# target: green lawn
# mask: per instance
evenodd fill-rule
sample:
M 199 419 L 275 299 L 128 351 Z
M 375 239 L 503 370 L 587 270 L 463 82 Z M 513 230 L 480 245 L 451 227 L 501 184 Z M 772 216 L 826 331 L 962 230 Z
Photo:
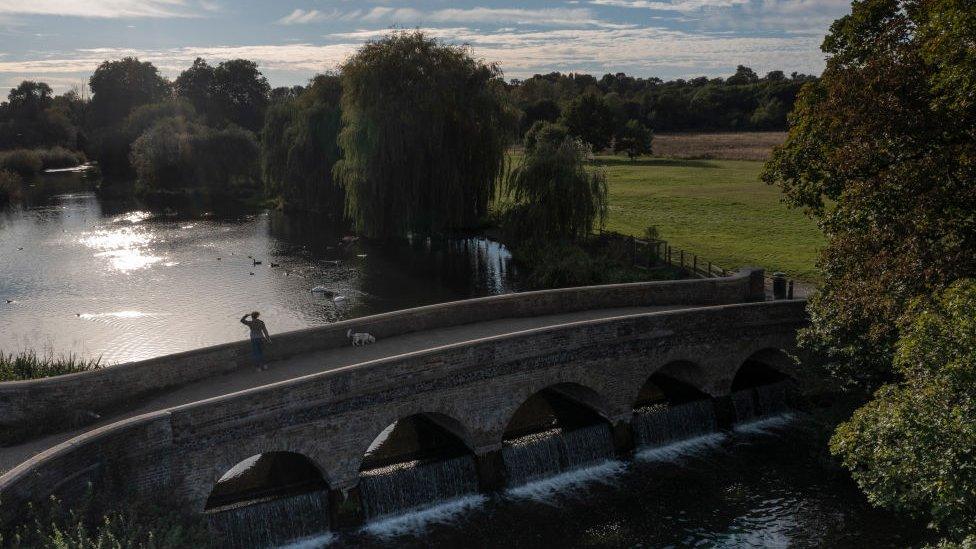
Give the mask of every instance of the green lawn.
M 762 183 L 759 179 L 762 163 L 754 161 L 645 159 L 632 162 L 623 157 L 601 156 L 596 159 L 607 171 L 610 190 L 610 214 L 606 229 L 632 235 L 642 235 L 647 225 L 657 225 L 661 237 L 669 242 L 676 250 L 681 248 L 725 268 L 751 265 L 764 267 L 770 272 L 781 270 L 800 280 L 813 281 L 817 279 L 815 260 L 824 239 L 815 222 L 780 202 L 780 189 Z

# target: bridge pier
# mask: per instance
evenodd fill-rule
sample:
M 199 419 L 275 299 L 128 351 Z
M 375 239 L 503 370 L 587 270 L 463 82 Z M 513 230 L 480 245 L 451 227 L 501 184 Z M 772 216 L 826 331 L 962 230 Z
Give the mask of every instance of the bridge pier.
M 620 420 L 612 424 L 612 437 L 615 451 L 618 456 L 623 457 L 629 456 L 634 450 L 636 446 L 635 442 L 632 418 Z
M 337 488 L 330 489 L 329 498 L 330 529 L 334 531 L 342 529 L 353 529 L 362 525 L 365 521 L 360 490 L 358 485 L 345 490 Z
M 726 396 L 714 397 L 712 399 L 716 420 L 717 427 L 721 430 L 731 430 L 735 422 L 736 416 L 734 407 L 731 395 L 724 395 Z
M 479 485 L 479 490 L 483 493 L 489 493 L 503 490 L 507 485 L 507 473 L 501 448 L 475 455 L 475 461 Z

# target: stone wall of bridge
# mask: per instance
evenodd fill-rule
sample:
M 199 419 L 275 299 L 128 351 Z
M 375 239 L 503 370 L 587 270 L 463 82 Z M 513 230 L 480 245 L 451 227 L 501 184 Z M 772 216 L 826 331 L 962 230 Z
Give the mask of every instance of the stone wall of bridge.
M 343 321 L 326 326 L 274 335 L 276 344 L 266 349 L 267 359 L 275 360 L 348 345 L 346 331 L 351 328 L 386 338 L 413 332 L 490 320 L 548 315 L 595 309 L 659 305 L 718 305 L 763 300 L 763 271 L 746 269 L 726 278 L 638 283 L 517 293 L 439 304 Z M 44 426 L 61 427 L 72 417 L 88 417 L 90 412 L 103 415 L 146 396 L 250 366 L 250 344 L 246 340 L 87 372 L 42 379 L 0 383 L 0 444 L 9 443 L 26 429 L 34 436 L 43 432 Z
M 534 393 L 553 386 L 562 386 L 617 427 L 628 425 L 640 388 L 650 376 L 661 371 L 714 397 L 728 396 L 737 371 L 750 356 L 792 347 L 797 329 L 806 323 L 805 301 L 786 301 L 678 310 L 575 323 L 494 337 L 380 360 L 270 385 L 135 418 L 90 432 L 39 455 L 0 478 L 1 519 L 22 503 L 55 494 L 75 494 L 91 481 L 115 499 L 172 494 L 200 512 L 218 479 L 238 462 L 257 454 L 275 451 L 292 451 L 312 459 L 332 488 L 344 493 L 356 488 L 362 457 L 375 436 L 396 420 L 416 414 L 428 414 L 460 437 L 478 457 L 498 456 L 506 426 L 518 407 Z M 790 361 L 775 365 L 796 379 L 805 377 Z

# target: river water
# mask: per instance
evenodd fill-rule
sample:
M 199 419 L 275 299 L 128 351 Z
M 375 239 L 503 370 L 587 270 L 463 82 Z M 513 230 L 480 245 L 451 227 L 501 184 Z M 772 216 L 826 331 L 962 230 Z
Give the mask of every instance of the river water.
M 503 247 L 486 239 L 472 238 L 379 248 L 358 242 L 341 244 L 341 237 L 311 221 L 260 211 L 212 212 L 200 207 L 152 208 L 133 199 L 101 199 L 74 175 L 45 180 L 31 192 L 27 205 L 0 211 L 0 352 L 28 349 L 61 354 L 70 353 L 120 363 L 244 338 L 248 334 L 237 321 L 245 312 L 260 310 L 272 332 L 303 328 L 377 312 L 514 290 L 510 256 Z M 495 496 L 476 494 L 468 460 L 453 460 L 441 469 L 467 472 L 465 482 L 438 492 L 465 495 L 424 509 L 383 514 L 405 503 L 376 495 L 372 520 L 359 531 L 316 535 L 291 547 L 354 546 L 425 547 L 901 547 L 923 543 L 920 526 L 871 508 L 844 473 L 828 466 L 822 448 L 790 415 L 764 418 L 721 434 L 690 409 L 670 423 L 668 436 L 660 436 L 658 423 L 641 427 L 644 439 L 689 436 L 693 438 L 640 449 L 632 461 L 612 460 L 606 429 L 573 434 L 586 440 L 549 445 L 587 458 L 560 460 L 569 467 L 548 467 L 549 476 L 526 470 L 520 475 L 524 481 Z M 513 471 L 542 454 L 539 446 L 510 452 Z M 324 286 L 343 297 L 336 301 L 310 292 L 313 286 Z M 266 518 L 280 516 L 255 507 L 253 516 Z M 378 488 L 391 479 L 376 478 Z M 246 521 L 260 528 L 257 518 Z
M 248 330 L 237 321 L 244 314 L 258 309 L 272 333 L 323 325 L 337 320 L 433 303 L 511 291 L 510 256 L 503 246 L 479 237 L 381 247 L 339 242 L 342 237 L 310 220 L 264 211 L 215 212 L 189 205 L 152 208 L 133 199 L 100 199 L 76 173 L 48 177 L 33 190 L 27 205 L 0 211 L 0 352 L 33 349 L 43 354 L 73 354 L 85 357 L 101 357 L 104 363 L 122 363 L 246 338 Z M 335 300 L 309 290 L 320 285 L 342 296 Z

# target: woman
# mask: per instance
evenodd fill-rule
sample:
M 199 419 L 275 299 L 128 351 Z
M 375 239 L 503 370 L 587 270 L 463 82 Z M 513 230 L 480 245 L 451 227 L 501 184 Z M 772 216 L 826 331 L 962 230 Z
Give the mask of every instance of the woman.
M 271 342 L 271 338 L 264 322 L 259 319 L 260 314 L 257 310 L 249 314 L 244 315 L 239 322 L 249 327 L 252 346 L 252 356 L 258 370 L 267 370 L 267 366 L 264 361 L 263 350 L 263 341 Z M 251 320 L 246 319 L 250 316 Z

